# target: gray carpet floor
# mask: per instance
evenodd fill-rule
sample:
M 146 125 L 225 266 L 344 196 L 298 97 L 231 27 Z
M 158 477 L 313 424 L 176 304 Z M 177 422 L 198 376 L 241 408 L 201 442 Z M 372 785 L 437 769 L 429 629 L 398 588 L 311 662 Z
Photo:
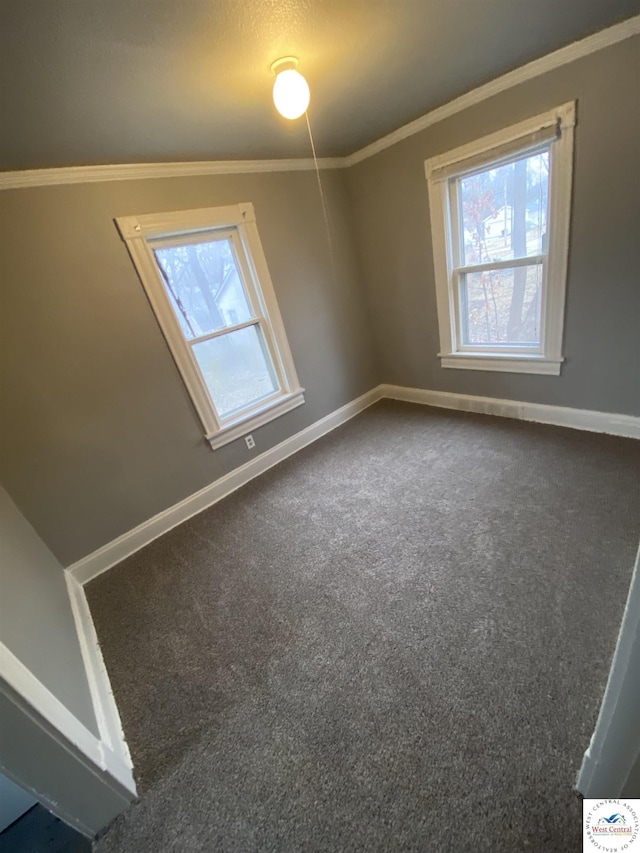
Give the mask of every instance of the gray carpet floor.
M 579 851 L 582 803 L 572 787 L 596 720 L 627 593 L 640 532 L 640 442 L 540 425 L 383 401 L 93 581 L 86 590 L 134 761 L 141 798 L 113 823 L 94 849 L 100 853 L 162 851 L 492 851 Z

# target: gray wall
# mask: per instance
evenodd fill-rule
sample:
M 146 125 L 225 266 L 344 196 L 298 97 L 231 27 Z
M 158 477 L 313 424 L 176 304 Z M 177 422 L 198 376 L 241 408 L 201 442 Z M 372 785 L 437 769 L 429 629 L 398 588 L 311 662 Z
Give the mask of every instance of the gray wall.
M 621 794 L 623 796 L 635 798 L 640 797 L 640 754 L 639 754 L 631 770 Z
M 36 797 L 42 804 L 59 817 L 92 838 L 132 801 L 133 796 L 114 779 L 91 763 L 80 751 L 67 741 L 0 678 L 0 771 Z
M 91 731 L 98 737 L 98 730 L 73 617 L 71 610 L 62 567 L 19 511 L 4 489 L 0 487 L 0 639 L 21 662 Z
M 5 425 L 0 457 L 0 480 L 61 562 L 67 565 L 160 512 L 373 387 L 376 381 L 372 344 L 348 211 L 343 172 L 322 172 L 329 207 L 335 259 L 334 275 L 314 172 L 276 173 L 115 182 L 4 191 L 0 195 L 3 246 L 2 379 L 0 398 Z M 230 204 L 253 201 L 264 248 L 301 384 L 306 388 L 306 404 L 256 431 L 256 451 L 249 452 L 241 440 L 213 452 L 205 442 L 198 420 L 113 220 L 115 216 Z
M 257 453 L 274 445 L 381 382 L 629 414 L 639 414 L 640 311 L 638 218 L 640 114 L 629 93 L 638 72 L 638 38 L 633 38 L 514 88 L 448 119 L 347 170 L 321 173 L 328 197 L 336 263 L 333 273 L 315 175 L 305 172 L 128 181 L 13 190 L 0 193 L 3 244 L 0 401 L 4 414 L 4 439 L 0 448 L 0 480 L 59 560 L 66 566 L 227 473 L 251 458 L 242 441 L 211 451 L 114 223 L 115 216 L 253 201 L 267 258 L 301 382 L 307 389 L 305 405 L 256 431 Z M 571 99 L 578 99 L 573 211 L 565 339 L 566 362 L 560 378 L 441 369 L 437 356 L 438 334 L 424 159 Z
M 640 115 L 636 92 L 640 69 L 640 40 L 636 37 L 546 74 L 463 111 L 349 169 L 347 179 L 362 266 L 369 293 L 377 349 L 381 363 L 381 381 L 406 386 L 628 414 L 640 414 L 640 238 L 640 165 Z M 566 360 L 560 377 L 507 374 L 441 368 L 437 356 L 439 346 L 427 187 L 423 160 L 573 99 L 578 99 L 578 123 L 576 129 L 573 207 L 564 346 Z

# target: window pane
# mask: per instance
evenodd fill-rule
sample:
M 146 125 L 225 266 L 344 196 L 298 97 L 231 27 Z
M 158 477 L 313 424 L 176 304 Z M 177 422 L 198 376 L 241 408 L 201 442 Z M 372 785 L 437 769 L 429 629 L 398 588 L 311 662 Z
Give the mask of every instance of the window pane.
M 545 150 L 504 165 L 462 178 L 458 181 L 462 224 L 462 264 L 467 265 L 545 254 L 547 250 L 547 220 L 549 169 L 549 151 Z
M 278 386 L 270 359 L 263 343 L 262 334 L 257 325 L 252 325 L 193 345 L 193 350 L 210 393 L 220 416 L 225 417 L 275 392 Z
M 154 253 L 163 276 L 166 291 L 185 337 L 191 339 L 251 319 L 253 315 L 242 283 L 230 239 L 224 239 L 169 248 L 156 249 Z
M 461 297 L 462 333 L 465 344 L 540 344 L 540 338 L 542 264 L 537 264 L 509 269 L 491 270 L 463 275 L 461 282 Z

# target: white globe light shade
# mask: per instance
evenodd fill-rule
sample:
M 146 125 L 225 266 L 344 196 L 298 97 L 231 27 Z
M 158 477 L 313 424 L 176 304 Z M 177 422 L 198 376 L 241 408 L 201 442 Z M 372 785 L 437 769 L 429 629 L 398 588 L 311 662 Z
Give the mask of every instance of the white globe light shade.
M 288 69 L 277 74 L 273 89 L 273 99 L 278 112 L 287 119 L 295 119 L 303 115 L 308 106 L 310 98 L 310 89 L 305 79 L 296 69 Z

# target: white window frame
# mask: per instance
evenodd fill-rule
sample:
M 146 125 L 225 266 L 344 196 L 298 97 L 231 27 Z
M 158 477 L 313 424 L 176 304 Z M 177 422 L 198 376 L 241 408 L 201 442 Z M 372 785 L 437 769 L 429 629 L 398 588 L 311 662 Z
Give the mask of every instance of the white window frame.
M 563 361 L 562 346 L 570 225 L 575 115 L 575 102 L 569 102 L 549 111 L 425 161 L 425 170 L 428 186 L 440 345 L 439 357 L 443 368 L 452 368 L 559 375 Z M 547 254 L 531 259 L 542 262 L 541 334 L 540 345 L 527 346 L 465 345 L 462 338 L 460 310 L 458 304 L 458 278 L 465 268 L 455 266 L 460 238 L 454 185 L 463 176 L 547 147 L 549 151 L 549 201 L 547 227 Z
M 300 386 L 257 228 L 254 208 L 250 202 L 228 206 L 133 216 L 116 217 L 116 225 L 126 245 L 154 312 L 201 421 L 205 436 L 213 450 L 245 435 L 304 403 L 304 389 Z M 276 392 L 236 413 L 223 418 L 217 411 L 190 345 L 185 338 L 166 291 L 153 249 L 177 243 L 205 241 L 212 231 L 230 238 L 249 301 L 255 314 L 250 324 L 259 323 L 279 386 Z

